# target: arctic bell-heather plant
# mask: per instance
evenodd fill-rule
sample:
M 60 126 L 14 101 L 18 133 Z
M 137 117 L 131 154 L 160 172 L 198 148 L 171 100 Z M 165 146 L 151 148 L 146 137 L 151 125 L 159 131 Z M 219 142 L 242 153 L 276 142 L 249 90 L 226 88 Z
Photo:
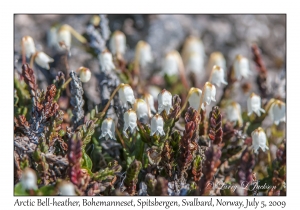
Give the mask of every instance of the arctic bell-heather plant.
M 81 21 L 73 21 L 73 25 L 55 23 L 46 32 L 41 29 L 32 30 L 32 34 L 22 34 L 19 49 L 15 51 L 14 94 L 14 194 L 29 196 L 163 196 L 171 195 L 191 196 L 214 195 L 224 196 L 249 195 L 286 195 L 286 101 L 285 94 L 279 94 L 279 89 L 285 90 L 285 80 L 273 79 L 271 59 L 264 63 L 264 58 L 276 54 L 267 47 L 261 52 L 256 44 L 241 51 L 241 46 L 248 46 L 249 37 L 239 36 L 235 43 L 226 46 L 219 40 L 220 36 L 227 40 L 228 36 L 218 31 L 218 36 L 211 36 L 212 30 L 205 29 L 211 25 L 202 25 L 204 33 L 197 36 L 198 25 L 189 32 L 166 17 L 146 20 L 148 16 L 134 15 L 120 21 L 124 16 L 102 15 L 92 15 L 81 27 Z M 227 190 L 214 187 L 221 183 L 228 183 L 232 186 L 236 186 L 238 190 Z M 255 184 L 273 186 L 267 189 L 252 190 L 241 186 L 254 186 Z M 37 37 L 47 32 L 47 44 Z M 205 53 L 211 53 L 208 58 Z M 253 60 L 249 56 L 252 52 Z

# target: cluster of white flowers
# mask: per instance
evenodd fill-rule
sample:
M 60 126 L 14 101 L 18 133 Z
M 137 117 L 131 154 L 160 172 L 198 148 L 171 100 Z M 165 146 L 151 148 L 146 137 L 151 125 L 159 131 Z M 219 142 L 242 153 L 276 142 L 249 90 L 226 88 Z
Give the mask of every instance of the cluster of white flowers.
M 50 63 L 54 61 L 53 58 L 49 57 L 46 53 L 38 51 L 36 51 L 36 50 L 33 38 L 29 36 L 26 36 L 22 38 L 22 49 L 24 54 L 27 58 L 31 58 L 37 65 L 48 70 L 50 69 L 49 64 Z

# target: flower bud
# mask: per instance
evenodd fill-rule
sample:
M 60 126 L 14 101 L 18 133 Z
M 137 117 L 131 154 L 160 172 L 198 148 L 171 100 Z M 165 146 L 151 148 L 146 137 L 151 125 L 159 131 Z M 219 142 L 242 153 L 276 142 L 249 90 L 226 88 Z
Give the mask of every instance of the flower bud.
M 112 35 L 111 39 L 110 37 L 109 46 L 110 50 L 113 55 L 117 55 L 118 54 L 123 55 L 125 54 L 126 46 L 126 38 L 123 32 L 119 31 L 115 31 Z
M 219 66 L 215 65 L 212 70 L 210 81 L 212 83 L 218 86 L 219 88 L 221 84 L 221 83 L 226 85 L 229 84 L 225 81 L 224 76 L 224 72 L 223 68 L 222 68 Z
M 277 125 L 278 125 L 280 121 L 285 122 L 286 114 L 286 104 L 283 102 L 279 100 L 275 100 L 272 104 L 269 110 L 269 115 L 272 121 Z
M 34 41 L 32 37 L 28 36 L 24 36 L 22 39 L 22 43 L 26 57 L 29 58 L 36 52 Z
M 159 93 L 158 98 L 158 113 L 161 113 L 164 109 L 168 115 L 169 113 L 169 112 L 172 107 L 172 94 L 168 91 L 164 89 Z
M 247 101 L 248 115 L 249 117 L 253 112 L 256 113 L 259 117 L 261 116 L 261 112 L 264 113 L 265 113 L 265 110 L 261 108 L 261 100 L 260 96 L 259 96 L 254 93 L 252 93 L 248 99 Z
M 112 55 L 109 51 L 105 50 L 100 54 L 99 55 L 99 59 L 101 71 L 108 72 L 109 72 L 114 69 L 116 68 L 113 62 Z
M 91 73 L 90 69 L 89 69 L 85 67 L 81 67 L 78 69 L 79 73 L 81 82 L 85 83 L 89 81 L 91 78 Z
M 133 133 L 138 129 L 137 126 L 137 116 L 136 112 L 131 109 L 130 109 L 124 113 L 124 124 L 123 133 L 127 135 L 126 132 L 128 129 L 129 128 L 130 128 L 130 132 Z
M 235 78 L 238 80 L 240 80 L 242 77 L 247 78 L 248 78 L 248 76 L 252 74 L 250 70 L 250 67 L 248 59 L 240 55 L 237 55 L 233 65 Z
M 255 153 L 258 153 L 258 149 L 261 148 L 263 152 L 264 152 L 269 149 L 267 145 L 267 139 L 266 135 L 264 131 L 260 126 L 259 128 L 258 128 L 251 133 L 252 138 L 252 142 L 253 148 Z
M 136 60 L 142 68 L 146 67 L 148 63 L 152 62 L 153 60 L 151 51 L 151 47 L 147 42 L 143 41 L 139 41 L 137 44 L 135 51 L 135 58 Z
M 199 110 L 201 95 L 202 97 L 202 93 L 201 89 L 192 87 L 189 92 L 189 99 L 188 97 L 189 106 L 198 111 Z
M 126 104 L 128 102 L 132 105 L 134 104 L 135 100 L 134 93 L 131 87 L 127 84 L 121 84 L 121 88 L 118 90 L 119 96 L 120 99 L 123 104 Z
M 53 62 L 54 61 L 53 58 L 49 57 L 48 55 L 43 52 L 37 52 L 35 55 L 35 61 L 39 66 L 48 70 L 50 69 L 49 63 Z
M 202 95 L 203 99 L 201 106 L 201 107 L 204 111 L 207 104 L 208 106 L 213 100 L 215 103 L 216 90 L 215 86 L 210 83 L 211 82 L 206 82 L 205 84 L 202 92 L 203 96 Z
M 146 102 L 142 99 L 136 99 L 134 105 L 134 110 L 136 111 L 138 119 L 140 120 L 142 118 L 148 118 L 148 107 Z
M 167 75 L 170 76 L 175 76 L 179 75 L 179 71 L 180 65 L 182 61 L 182 60 L 178 52 L 176 51 L 170 51 L 165 57 L 162 64 L 162 72 Z
M 165 135 L 163 128 L 164 124 L 163 118 L 158 114 L 156 114 L 156 115 L 152 117 L 151 122 L 151 131 L 150 136 L 153 136 L 154 134 L 163 136 L 164 135 Z
M 112 139 L 116 140 L 115 135 L 115 124 L 112 118 L 107 118 L 102 122 L 101 129 L 101 136 L 99 137 L 100 139 L 104 137 L 105 137 L 106 140 L 111 139 Z
M 216 65 L 221 67 L 224 71 L 225 73 L 226 71 L 226 61 L 222 53 L 220 52 L 215 52 L 211 53 L 211 54 L 209 58 L 208 67 L 209 70 L 213 68 L 213 66 L 215 66 Z
M 228 121 L 233 122 L 240 121 L 238 122 L 242 123 L 242 117 L 241 108 L 240 104 L 239 104 L 235 102 L 231 102 L 226 108 L 226 112 L 227 118 Z
M 59 190 L 59 195 L 64 196 L 72 196 L 76 195 L 75 191 L 75 187 L 74 186 L 71 182 L 63 181 L 59 184 L 58 192 Z
M 57 38 L 57 42 L 58 40 L 59 45 L 62 49 L 66 49 L 69 50 L 71 46 L 71 34 L 70 29 L 69 31 L 66 27 L 62 26 L 58 31 Z
M 30 168 L 27 168 L 23 171 L 21 179 L 21 184 L 23 188 L 23 189 L 28 190 L 36 190 L 38 189 L 37 184 L 37 177 L 35 171 Z

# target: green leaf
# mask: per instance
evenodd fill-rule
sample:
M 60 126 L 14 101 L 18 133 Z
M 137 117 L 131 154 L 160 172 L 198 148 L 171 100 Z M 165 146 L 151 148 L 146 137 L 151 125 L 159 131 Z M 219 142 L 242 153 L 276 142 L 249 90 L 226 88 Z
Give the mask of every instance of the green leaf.
M 45 186 L 41 187 L 38 191 L 38 195 L 49 196 L 54 195 L 55 193 L 55 187 L 50 185 Z
M 21 182 L 20 182 L 16 184 L 14 190 L 14 195 L 17 196 L 27 196 L 30 194 L 27 192 L 26 191 L 21 184 Z
M 92 162 L 90 158 L 83 149 L 82 151 L 83 155 L 81 161 L 81 168 L 83 168 L 89 171 L 88 172 L 91 176 L 92 174 L 91 170 L 92 168 Z

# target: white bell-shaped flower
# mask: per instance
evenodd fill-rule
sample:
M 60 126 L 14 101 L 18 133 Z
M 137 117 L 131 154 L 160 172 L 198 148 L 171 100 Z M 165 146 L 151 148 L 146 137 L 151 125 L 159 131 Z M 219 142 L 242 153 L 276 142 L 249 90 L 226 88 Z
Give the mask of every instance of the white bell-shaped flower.
M 23 188 L 23 189 L 28 190 L 36 190 L 38 189 L 37 184 L 37 177 L 35 171 L 29 168 L 27 168 L 23 171 L 21 179 L 21 184 Z
M 251 134 L 252 138 L 252 142 L 253 148 L 255 153 L 258 153 L 258 149 L 261 148 L 263 152 L 264 152 L 269 149 L 267 145 L 267 139 L 266 135 L 264 131 L 260 126 L 259 128 L 255 129 Z
M 209 70 L 213 68 L 213 66 L 218 65 L 216 66 L 220 66 L 223 70 L 224 68 L 224 72 L 226 72 L 226 61 L 222 53 L 220 52 L 215 52 L 211 53 L 211 54 L 209 58 L 208 67 Z
M 161 89 L 157 86 L 152 85 L 148 86 L 148 91 L 153 97 L 155 101 L 158 100 L 158 96 L 161 91 Z
M 115 69 L 116 68 L 113 62 L 112 54 L 107 50 L 105 50 L 97 56 L 99 56 L 99 59 L 101 71 L 107 72 L 111 72 L 110 71 Z
M 162 117 L 158 114 L 156 114 L 156 115 L 152 117 L 151 122 L 151 129 L 150 136 L 153 136 L 154 134 L 162 136 L 165 135 L 163 128 L 164 126 L 164 121 Z
M 240 80 L 242 77 L 247 78 L 248 78 L 248 76 L 252 74 L 250 70 L 250 65 L 248 59 L 240 55 L 237 55 L 235 60 L 233 64 L 235 78 L 238 80 Z
M 195 74 L 196 75 L 198 75 L 202 73 L 204 69 L 204 57 L 198 53 L 192 53 L 187 57 L 187 61 L 186 59 L 185 64 L 187 72 L 191 72 Z
M 115 124 L 112 118 L 107 118 L 102 122 L 101 129 L 101 136 L 98 138 L 103 138 L 103 136 L 106 140 L 110 139 L 112 139 L 116 140 L 115 135 Z
M 50 68 L 49 63 L 53 62 L 54 60 L 54 59 L 50 57 L 46 54 L 43 52 L 37 52 L 35 55 L 35 59 L 34 59 L 36 63 L 37 64 L 41 67 L 46 69 L 49 70 Z
M 202 91 L 201 89 L 192 87 L 190 90 L 188 96 L 189 94 L 188 103 L 189 101 L 189 106 L 193 108 L 198 111 L 199 110 L 201 95 L 202 97 Z
M 165 57 L 162 64 L 162 72 L 167 75 L 170 76 L 178 76 L 181 67 L 180 65 L 182 64 L 182 60 L 178 52 L 176 51 L 170 51 Z
M 151 51 L 151 47 L 147 42 L 143 41 L 139 41 L 137 44 L 135 51 L 135 58 L 136 62 L 138 62 L 142 69 L 143 68 L 147 66 L 147 65 L 153 61 L 153 59 Z
M 124 113 L 124 124 L 123 133 L 127 135 L 126 133 L 129 127 L 131 133 L 134 133 L 136 129 L 137 130 L 138 130 L 137 125 L 137 116 L 136 112 L 131 109 L 130 109 Z
M 76 194 L 74 185 L 71 182 L 63 181 L 59 184 L 58 191 L 59 191 L 59 195 L 64 196 L 75 196 Z
M 191 36 L 187 38 L 184 44 L 182 52 L 183 59 L 186 61 L 190 54 L 196 53 L 202 57 L 204 61 L 205 53 L 205 49 L 203 43 L 199 38 L 192 36 Z
M 216 101 L 215 97 L 216 95 L 216 89 L 214 85 L 209 82 L 206 82 L 203 89 L 202 96 L 203 97 L 201 107 L 204 111 L 206 109 L 204 108 L 212 102 L 210 101 Z
M 89 69 L 85 67 L 81 67 L 78 69 L 79 73 L 81 82 L 85 83 L 89 81 L 91 78 L 91 73 L 90 69 Z
M 257 116 L 261 117 L 261 112 L 264 113 L 265 113 L 265 110 L 261 108 L 261 97 L 257 95 L 254 93 L 252 93 L 248 99 L 247 102 L 248 116 L 250 116 L 253 112 L 257 114 Z
M 159 93 L 158 98 L 158 111 L 159 115 L 164 109 L 168 115 L 170 111 L 170 110 L 172 107 L 172 94 L 168 91 L 164 89 Z
M 116 30 L 112 35 L 109 42 L 109 48 L 112 54 L 114 55 L 121 54 L 119 55 L 124 55 L 126 50 L 126 37 L 123 32 Z
M 277 125 L 278 125 L 280 121 L 285 122 L 286 118 L 286 104 L 283 102 L 279 100 L 275 100 L 272 104 L 268 112 L 269 115 L 272 121 Z
M 57 34 L 57 29 L 58 31 L 57 27 L 53 26 L 48 30 L 47 35 L 47 44 L 49 48 L 53 47 L 57 49 L 59 46 Z
M 70 29 L 69 31 L 66 27 L 62 26 L 58 31 L 57 35 L 57 39 L 58 43 L 61 48 L 61 49 L 65 49 L 69 50 L 71 46 L 71 38 L 72 40 Z
M 128 102 L 132 105 L 134 104 L 135 100 L 134 93 L 130 85 L 126 84 L 121 84 L 121 86 L 119 90 L 118 89 L 119 97 L 120 99 L 123 104 L 126 104 Z
M 148 116 L 149 110 L 146 102 L 142 99 L 136 99 L 133 107 L 137 114 L 138 119 L 140 120 L 142 118 L 148 118 Z
M 147 104 L 147 105 L 150 110 L 150 118 L 151 116 L 151 111 L 156 113 L 156 110 L 154 104 L 154 98 L 151 94 L 147 93 L 145 93 L 143 97 L 143 98 Z
M 239 104 L 235 102 L 231 102 L 226 108 L 226 112 L 227 120 L 231 122 L 236 122 L 238 121 L 242 123 L 242 117 L 241 108 L 240 104 Z
M 224 77 L 225 77 L 224 73 L 224 69 L 219 66 L 215 65 L 212 70 L 211 75 L 210 82 L 218 86 L 219 88 L 221 85 L 222 84 L 226 85 L 229 84 L 225 81 Z
M 27 58 L 30 58 L 36 51 L 36 50 L 33 38 L 29 36 L 24 36 L 22 39 L 22 43 L 24 51 L 25 54 Z

